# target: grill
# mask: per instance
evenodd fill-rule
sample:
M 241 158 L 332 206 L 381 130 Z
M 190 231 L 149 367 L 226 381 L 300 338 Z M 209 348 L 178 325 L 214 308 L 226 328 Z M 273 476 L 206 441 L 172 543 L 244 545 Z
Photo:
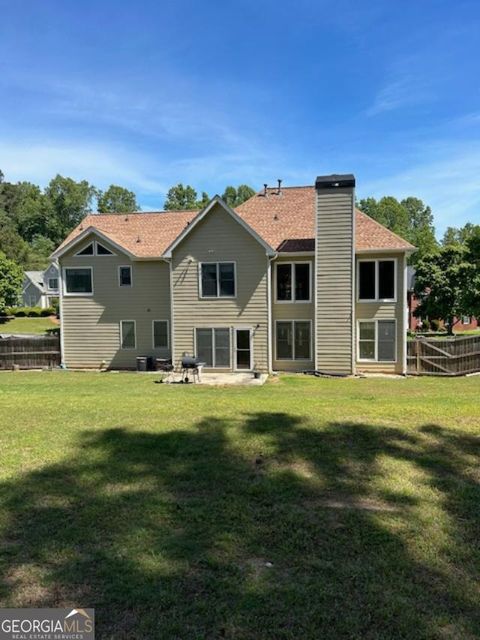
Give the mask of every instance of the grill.
M 198 358 L 194 356 L 184 355 L 181 362 L 182 366 L 182 382 L 187 383 L 191 381 L 195 382 L 195 376 L 197 377 L 197 381 L 199 381 L 200 368 L 202 367 L 204 363 L 200 362 Z M 190 374 L 192 380 L 190 380 Z

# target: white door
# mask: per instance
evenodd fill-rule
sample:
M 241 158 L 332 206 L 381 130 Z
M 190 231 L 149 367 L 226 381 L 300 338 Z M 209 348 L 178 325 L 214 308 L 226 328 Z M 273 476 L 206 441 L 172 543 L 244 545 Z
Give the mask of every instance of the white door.
M 235 370 L 252 370 L 252 333 L 250 329 L 243 329 L 235 328 L 235 343 L 234 366 Z

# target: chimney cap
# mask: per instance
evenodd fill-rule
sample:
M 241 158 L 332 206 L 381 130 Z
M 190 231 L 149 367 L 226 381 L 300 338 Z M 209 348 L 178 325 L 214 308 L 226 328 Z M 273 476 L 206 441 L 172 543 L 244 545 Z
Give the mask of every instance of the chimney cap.
M 344 187 L 355 187 L 355 176 L 352 174 L 330 174 L 332 175 L 321 176 L 317 177 L 315 183 L 316 189 L 322 189 Z

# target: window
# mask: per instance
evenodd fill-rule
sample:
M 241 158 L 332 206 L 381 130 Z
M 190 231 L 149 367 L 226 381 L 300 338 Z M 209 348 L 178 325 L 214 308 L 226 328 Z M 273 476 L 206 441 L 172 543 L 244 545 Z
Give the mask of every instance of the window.
M 358 321 L 358 360 L 363 361 L 396 362 L 396 324 L 395 320 L 370 320 L 368 321 Z
M 84 267 L 80 268 L 64 268 L 64 291 L 66 295 L 93 295 L 93 281 L 92 274 L 93 270 L 92 267 Z
M 135 321 L 131 320 L 122 320 L 120 323 L 120 331 L 121 349 L 136 349 L 136 340 Z
M 90 243 L 90 244 L 76 254 L 76 256 L 90 256 L 94 255 L 94 248 L 93 243 Z
M 276 360 L 311 360 L 311 321 L 277 321 L 276 326 Z
M 206 367 L 230 368 L 231 364 L 230 357 L 231 352 L 230 343 L 230 330 L 227 328 L 198 328 L 196 331 L 196 357 L 202 362 L 204 362 Z
M 214 298 L 221 297 L 235 297 L 236 293 L 235 280 L 235 263 L 226 262 L 224 263 L 201 263 L 200 267 L 201 287 L 201 297 L 205 298 L 210 297 Z
M 392 259 L 386 260 L 362 260 L 358 262 L 358 301 L 395 301 L 396 297 L 396 260 Z
M 124 287 L 128 287 L 132 286 L 132 271 L 131 266 L 119 266 L 119 286 Z
M 91 256 L 95 255 L 100 256 L 110 256 L 115 254 L 103 245 L 98 242 L 92 242 L 89 244 L 76 254 L 76 256 Z
M 310 284 L 311 280 L 310 271 L 310 262 L 303 263 L 280 263 L 276 264 L 276 298 L 277 302 L 310 302 Z
M 96 245 L 96 254 L 100 256 L 105 255 L 113 255 L 113 253 L 111 251 L 101 244 L 97 242 Z
M 48 281 L 48 289 L 51 290 L 57 290 L 58 288 L 58 278 L 54 277 L 56 278 L 49 278 Z
M 169 345 L 168 334 L 168 321 L 164 320 L 153 320 L 153 349 L 167 349 Z
M 470 316 L 462 316 L 462 324 L 467 325 L 469 325 L 471 321 L 471 320 Z

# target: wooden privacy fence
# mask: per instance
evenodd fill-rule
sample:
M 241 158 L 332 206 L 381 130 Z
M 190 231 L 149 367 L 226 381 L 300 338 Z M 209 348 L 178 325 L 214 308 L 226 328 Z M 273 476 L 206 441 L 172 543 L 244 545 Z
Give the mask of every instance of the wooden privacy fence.
M 27 369 L 59 366 L 61 361 L 60 346 L 60 340 L 59 336 L 11 336 L 13 337 L 0 338 L 0 369 L 11 369 L 17 366 L 22 369 Z
M 480 372 L 480 335 L 474 336 L 456 337 L 437 340 L 433 339 L 419 338 L 407 342 L 407 370 L 409 374 L 445 376 L 458 376 L 476 372 Z

